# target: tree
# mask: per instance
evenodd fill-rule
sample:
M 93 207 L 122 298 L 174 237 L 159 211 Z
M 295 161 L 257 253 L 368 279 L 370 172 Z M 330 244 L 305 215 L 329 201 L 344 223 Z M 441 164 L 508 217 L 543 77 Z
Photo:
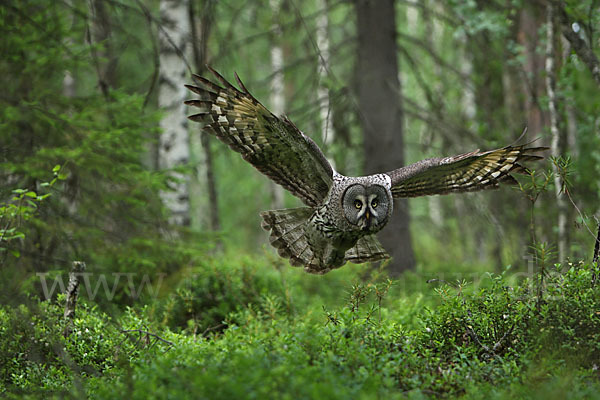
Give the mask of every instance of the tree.
M 357 90 L 359 110 L 359 117 L 364 137 L 365 170 L 367 174 L 391 170 L 404 165 L 403 118 L 401 99 L 401 90 L 398 74 L 395 9 L 393 0 L 356 0 L 354 4 L 357 16 L 358 39 L 357 56 Z M 409 225 L 408 203 L 406 199 L 400 199 L 395 202 L 395 211 L 388 224 L 379 237 L 385 248 L 389 250 L 393 258 L 389 267 L 390 275 L 397 276 L 403 271 L 414 268 L 415 262 Z
M 559 114 L 556 87 L 557 70 L 556 63 L 557 56 L 556 44 L 557 40 L 555 32 L 555 6 L 552 4 L 548 4 L 546 10 L 546 58 L 545 62 L 546 76 L 546 89 L 548 97 L 548 106 L 550 117 L 551 147 L 552 156 L 557 159 L 566 153 L 565 138 L 561 135 L 559 127 Z M 557 228 L 558 226 L 558 257 L 561 262 L 565 260 L 567 249 L 567 205 L 563 187 L 564 183 L 557 165 L 556 165 L 557 160 L 554 165 L 554 179 L 556 200 L 558 215 Z
M 319 54 L 318 66 L 319 84 L 317 91 L 317 96 L 319 104 L 319 111 L 321 122 L 321 137 L 326 151 L 330 148 L 335 138 L 335 134 L 331 114 L 331 109 L 329 91 L 326 81 L 327 81 L 330 61 L 329 24 L 327 12 L 327 4 L 325 0 L 318 0 L 317 4 L 321 12 L 316 19 L 316 43 Z M 332 156 L 328 158 L 335 170 L 335 164 Z
M 283 67 L 284 67 L 283 49 L 280 42 L 282 35 L 282 31 L 279 23 L 281 8 L 280 0 L 270 0 L 269 3 L 273 17 L 273 30 L 274 34 L 271 37 L 270 58 L 271 62 L 272 76 L 270 84 L 270 104 L 272 112 L 276 115 L 283 115 L 285 108 L 284 81 Z M 283 208 L 284 194 L 283 188 L 270 180 L 269 184 L 271 195 L 271 209 L 279 209 Z
M 185 85 L 187 74 L 187 66 L 185 62 L 191 52 L 190 41 L 189 4 L 187 0 L 164 0 L 160 2 L 161 25 L 159 32 L 160 60 L 159 93 L 158 104 L 161 109 L 165 110 L 165 115 L 160 124 L 162 131 L 159 148 L 159 168 L 171 170 L 170 191 L 166 191 L 161 194 L 164 204 L 171 214 L 170 223 L 186 226 L 190 224 L 190 213 L 189 178 L 186 174 L 175 171 L 175 168 L 187 165 L 190 157 L 190 151 L 188 130 L 187 111 L 182 101 L 186 95 Z
M 210 220 L 210 228 L 214 233 L 221 229 L 218 198 L 214 173 L 213 157 L 209 135 L 202 131 L 197 134 L 191 135 L 190 140 L 193 160 L 195 165 L 194 172 L 194 179 L 190 187 L 192 198 L 193 215 L 192 224 L 204 229 L 208 224 L 206 219 Z M 208 60 L 208 42 L 213 21 L 214 5 L 212 1 L 205 1 L 198 16 L 195 5 L 195 1 L 190 1 L 188 10 L 191 29 L 192 47 L 195 73 L 202 75 Z

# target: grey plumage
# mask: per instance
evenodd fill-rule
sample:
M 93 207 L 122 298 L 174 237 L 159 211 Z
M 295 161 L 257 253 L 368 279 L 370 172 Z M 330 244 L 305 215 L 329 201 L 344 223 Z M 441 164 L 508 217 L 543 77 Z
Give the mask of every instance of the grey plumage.
M 200 86 L 185 85 L 201 98 L 186 101 L 187 105 L 199 108 L 200 112 L 190 116 L 191 120 L 202 123 L 205 130 L 227 144 L 260 171 L 301 199 L 308 207 L 261 212 L 262 227 L 270 232 L 270 244 L 277 249 L 279 255 L 290 260 L 291 265 L 304 267 L 307 272 L 323 274 L 348 262 L 359 263 L 382 260 L 389 257 L 375 236 L 386 224 L 393 210 L 393 198 L 471 191 L 498 187 L 499 183 L 515 183 L 511 174 L 526 171 L 521 162 L 542 159 L 534 153 L 547 149 L 543 147 L 511 146 L 486 152 L 477 151 L 452 157 L 429 159 L 385 173 L 361 177 L 346 177 L 334 171 L 317 145 L 287 118 L 275 116 L 253 97 L 236 75 L 241 91 L 232 85 L 218 73 L 211 69 L 223 87 L 195 74 Z

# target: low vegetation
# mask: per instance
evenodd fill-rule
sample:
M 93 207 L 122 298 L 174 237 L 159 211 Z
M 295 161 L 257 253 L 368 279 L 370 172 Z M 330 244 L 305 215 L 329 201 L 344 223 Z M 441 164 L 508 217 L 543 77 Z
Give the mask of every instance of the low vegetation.
M 204 276 L 197 276 L 197 270 L 180 279 L 180 287 L 163 297 L 148 301 L 144 307 L 129 308 L 114 320 L 87 299 L 80 302 L 69 336 L 64 337 L 64 294 L 51 301 L 30 301 L 29 306 L 1 306 L 0 311 L 0 393 L 10 398 L 82 398 L 262 398 L 415 398 L 432 397 L 501 398 L 510 397 L 591 398 L 599 394 L 600 326 L 600 286 L 594 283 L 599 267 L 588 263 L 555 265 L 540 284 L 537 275 L 517 281 L 509 269 L 499 276 L 490 274 L 478 283 L 432 281 L 425 292 L 398 289 L 398 283 L 373 277 L 360 283 L 360 267 L 349 268 L 345 274 L 318 277 L 318 281 L 292 270 L 276 271 L 267 261 L 245 258 L 232 265 L 217 259 L 203 267 Z M 313 291 L 315 301 L 302 303 L 302 292 Z M 341 282 L 349 276 L 356 284 Z M 405 277 L 416 282 L 419 274 Z

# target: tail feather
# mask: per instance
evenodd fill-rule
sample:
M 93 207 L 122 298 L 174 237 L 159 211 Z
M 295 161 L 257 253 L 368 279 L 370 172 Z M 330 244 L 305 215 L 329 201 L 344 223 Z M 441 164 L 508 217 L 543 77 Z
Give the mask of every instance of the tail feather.
M 315 256 L 310 245 L 308 242 L 305 229 L 308 221 L 314 210 L 308 206 L 299 208 L 265 211 L 260 214 L 263 219 L 261 226 L 266 230 L 271 232 L 269 240 L 271 245 L 276 248 L 278 253 L 281 257 L 290 259 L 290 264 L 294 266 L 304 266 L 307 268 L 315 263 Z
M 345 260 L 357 264 L 361 263 L 378 261 L 390 258 L 389 254 L 385 250 L 375 235 L 370 235 L 362 237 L 358 240 L 355 246 L 346 251 Z
M 361 263 L 385 259 L 390 257 L 373 234 L 359 239 L 353 247 L 345 251 L 328 242 L 315 244 L 310 240 L 319 240 L 311 236 L 309 228 L 309 220 L 314 210 L 310 207 L 302 207 L 300 208 L 265 211 L 261 213 L 262 221 L 261 226 L 266 230 L 270 231 L 270 244 L 277 249 L 279 256 L 289 259 L 290 265 L 299 267 L 303 266 L 306 272 L 317 274 L 323 274 L 340 267 L 348 261 L 355 263 Z

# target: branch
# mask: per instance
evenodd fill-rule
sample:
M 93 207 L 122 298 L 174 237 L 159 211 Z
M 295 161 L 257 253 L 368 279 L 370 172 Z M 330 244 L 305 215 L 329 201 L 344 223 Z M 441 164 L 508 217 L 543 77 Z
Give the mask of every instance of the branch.
M 592 50 L 587 44 L 572 28 L 572 24 L 564 8 L 564 6 L 561 1 L 556 1 L 555 4 L 557 8 L 558 15 L 561 25 L 562 32 L 565 38 L 570 42 L 571 46 L 578 56 L 587 66 L 591 72 L 595 81 L 600 85 L 600 62 Z
M 600 244 L 600 221 L 598 224 L 598 231 L 595 243 L 594 251 L 593 256 L 593 261 L 594 263 L 598 262 L 599 258 Z
M 598 231 L 595 243 L 593 257 L 592 262 L 596 264 L 596 267 L 592 266 L 594 269 L 591 282 L 592 286 L 595 286 L 596 282 L 598 269 L 598 265 L 597 264 L 599 259 L 600 243 L 600 221 L 598 221 Z
M 121 330 L 121 332 L 126 334 L 131 333 L 139 333 L 140 337 L 137 342 L 141 341 L 142 335 L 145 335 L 147 343 L 149 341 L 148 337 L 149 339 L 150 336 L 156 339 L 155 343 L 159 341 L 164 343 L 170 346 L 174 346 L 174 343 L 162 338 L 156 334 L 140 329 L 124 329 L 126 330 Z

